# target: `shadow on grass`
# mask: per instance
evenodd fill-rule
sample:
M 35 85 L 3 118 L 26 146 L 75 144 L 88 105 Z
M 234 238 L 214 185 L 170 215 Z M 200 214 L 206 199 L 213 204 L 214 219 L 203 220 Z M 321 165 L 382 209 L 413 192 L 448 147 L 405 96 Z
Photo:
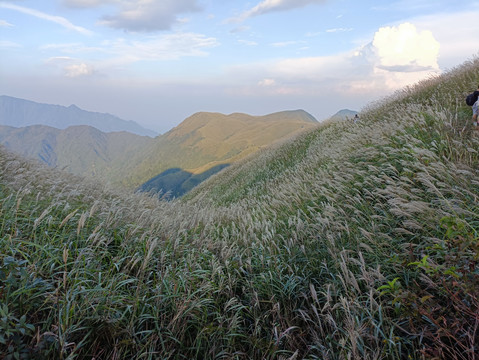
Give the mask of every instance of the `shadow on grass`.
M 172 168 L 168 169 L 156 176 L 152 178 L 140 186 L 138 190 L 142 192 L 150 192 L 168 194 L 167 198 L 175 198 L 180 197 L 202 182 L 223 169 L 230 164 L 221 164 L 211 168 L 208 170 L 200 174 L 194 174 L 179 168 Z

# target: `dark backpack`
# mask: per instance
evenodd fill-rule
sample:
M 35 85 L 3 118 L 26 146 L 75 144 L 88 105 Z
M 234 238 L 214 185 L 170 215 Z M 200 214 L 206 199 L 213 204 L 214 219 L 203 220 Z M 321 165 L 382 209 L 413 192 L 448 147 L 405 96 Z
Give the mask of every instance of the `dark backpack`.
M 475 102 L 476 102 L 478 98 L 475 94 L 476 93 L 473 93 L 469 94 L 466 98 L 466 104 L 469 106 L 473 106 Z

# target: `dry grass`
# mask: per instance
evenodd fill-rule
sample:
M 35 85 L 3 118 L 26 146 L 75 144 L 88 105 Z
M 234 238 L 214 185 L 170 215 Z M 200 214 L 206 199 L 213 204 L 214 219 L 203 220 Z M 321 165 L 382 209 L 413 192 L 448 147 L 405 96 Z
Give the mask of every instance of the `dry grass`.
M 477 289 L 477 244 L 479 224 L 478 140 L 469 127 L 470 108 L 462 104 L 464 95 L 479 79 L 479 61 L 474 59 L 448 73 L 410 87 L 361 111 L 361 122 L 353 126 L 345 122 L 328 123 L 260 152 L 214 176 L 181 201 L 166 202 L 140 194 L 129 194 L 34 164 L 1 150 L 0 157 L 0 316 L 0 349 L 7 358 L 36 357 L 42 358 L 151 359 L 421 359 L 435 356 L 462 359 L 477 358 Z M 466 327 L 453 321 L 472 318 Z M 452 341 L 460 340 L 461 346 L 454 348 Z M 452 316 L 442 310 L 454 308 Z M 471 304 L 468 311 L 460 304 Z

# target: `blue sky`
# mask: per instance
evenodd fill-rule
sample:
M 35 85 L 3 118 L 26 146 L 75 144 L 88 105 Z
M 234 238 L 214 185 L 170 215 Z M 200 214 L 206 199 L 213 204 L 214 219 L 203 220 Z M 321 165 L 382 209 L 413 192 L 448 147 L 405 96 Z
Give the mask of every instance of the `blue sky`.
M 343 108 L 359 110 L 364 106 L 407 85 L 450 69 L 479 54 L 479 3 L 475 0 L 367 0 L 363 1 L 333 0 L 0 0 L 0 94 L 13 96 L 41 102 L 68 106 L 73 103 L 86 110 L 111 113 L 159 132 L 167 131 L 195 112 L 208 111 L 225 113 L 242 112 L 254 115 L 262 115 L 283 110 L 304 109 L 321 121 Z

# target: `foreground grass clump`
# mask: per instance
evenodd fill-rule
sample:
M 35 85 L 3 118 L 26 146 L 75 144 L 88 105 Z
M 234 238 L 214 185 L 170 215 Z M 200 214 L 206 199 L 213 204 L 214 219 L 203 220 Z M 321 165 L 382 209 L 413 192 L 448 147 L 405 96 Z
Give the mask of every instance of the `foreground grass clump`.
M 418 84 L 362 111 L 360 124 L 328 123 L 259 153 L 209 179 L 181 201 L 164 202 L 141 195 L 124 194 L 81 179 L 32 164 L 2 150 L 0 156 L 0 351 L 5 358 L 74 359 L 348 359 L 423 359 L 427 358 L 474 359 L 478 357 L 478 311 L 479 141 L 470 128 L 470 108 L 462 105 L 468 89 L 474 88 L 479 77 L 479 61 L 472 60 L 442 76 Z

